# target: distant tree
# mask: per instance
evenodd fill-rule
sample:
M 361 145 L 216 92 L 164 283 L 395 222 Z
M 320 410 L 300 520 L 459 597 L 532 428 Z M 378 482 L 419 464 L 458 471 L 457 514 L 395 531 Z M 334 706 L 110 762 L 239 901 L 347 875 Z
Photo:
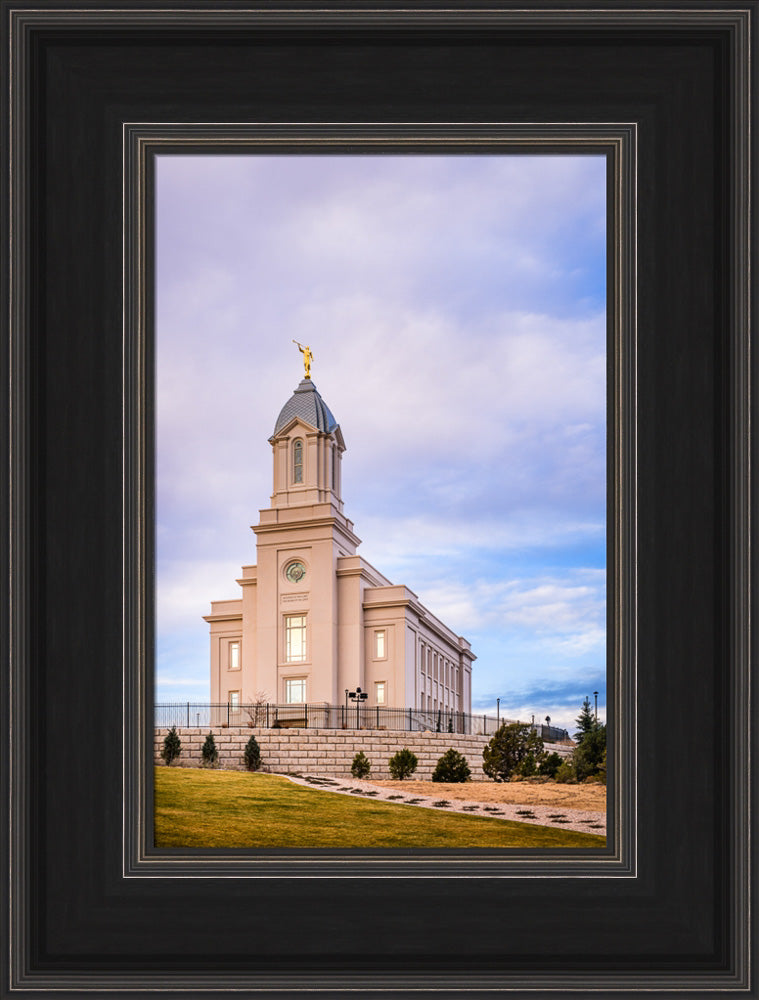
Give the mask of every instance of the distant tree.
M 166 764 L 170 766 L 175 759 L 179 757 L 181 750 L 181 741 L 175 726 L 172 726 L 164 739 L 161 757 L 165 760 Z
M 530 725 L 518 723 L 503 723 L 483 750 L 483 771 L 496 781 L 505 781 L 515 774 L 522 774 L 522 766 L 526 771 L 539 767 L 545 756 L 542 739 Z
M 370 773 L 371 767 L 371 763 L 362 750 L 355 755 L 351 765 L 351 773 L 353 777 L 359 779 L 366 778 Z
M 432 782 L 459 783 L 466 782 L 472 776 L 466 757 L 451 747 L 439 759 L 432 775 Z
M 562 757 L 556 752 L 551 752 L 538 767 L 538 774 L 542 776 L 546 776 L 551 778 L 555 778 L 557 772 L 562 763 Z
M 251 736 L 246 745 L 244 752 L 245 763 L 248 770 L 253 771 L 259 770 L 261 766 L 261 757 L 259 745 L 254 735 Z
M 597 726 L 597 722 L 592 711 L 591 711 L 589 698 L 586 697 L 582 705 L 581 712 L 576 721 L 577 732 L 575 734 L 575 739 L 579 741 L 588 733 L 593 731 Z
M 581 781 L 589 777 L 602 776 L 605 781 L 606 765 L 606 725 L 599 725 L 583 736 L 573 753 L 573 763 L 577 780 Z
M 214 767 L 218 759 L 218 752 L 215 745 L 215 741 L 212 733 L 209 733 L 202 747 L 202 757 L 204 766 Z
M 418 764 L 418 759 L 415 754 L 405 747 L 388 760 L 388 765 L 392 778 L 396 780 L 403 780 L 408 777 L 416 771 Z

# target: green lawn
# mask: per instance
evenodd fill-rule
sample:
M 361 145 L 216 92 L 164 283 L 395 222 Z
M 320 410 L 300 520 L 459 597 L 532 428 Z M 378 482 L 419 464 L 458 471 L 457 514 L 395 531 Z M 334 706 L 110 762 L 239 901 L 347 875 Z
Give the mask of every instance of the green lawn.
M 421 848 L 570 847 L 596 848 L 605 846 L 605 837 L 506 820 L 488 819 L 377 801 L 298 786 L 281 776 L 247 772 L 157 767 L 155 771 L 155 846 L 160 847 L 362 847 Z M 445 798 L 445 785 L 441 785 L 441 799 Z

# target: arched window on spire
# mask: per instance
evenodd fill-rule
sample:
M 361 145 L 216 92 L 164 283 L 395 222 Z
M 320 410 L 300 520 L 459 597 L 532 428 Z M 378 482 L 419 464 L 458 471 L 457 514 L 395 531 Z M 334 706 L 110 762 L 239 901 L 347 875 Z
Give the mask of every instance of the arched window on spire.
M 303 443 L 301 439 L 296 439 L 293 444 L 293 483 L 303 483 Z

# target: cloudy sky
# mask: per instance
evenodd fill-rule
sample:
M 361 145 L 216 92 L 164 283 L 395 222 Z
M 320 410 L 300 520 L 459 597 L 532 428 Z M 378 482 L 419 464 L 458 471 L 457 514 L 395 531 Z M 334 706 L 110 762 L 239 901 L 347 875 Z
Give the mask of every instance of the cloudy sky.
M 292 338 L 312 346 L 312 379 L 341 426 L 347 446 L 343 461 L 343 500 L 362 543 L 358 551 L 392 581 L 408 585 L 434 613 L 473 643 L 473 711 L 493 711 L 500 696 L 502 716 L 551 720 L 572 730 L 583 698 L 599 690 L 599 716 L 605 715 L 605 165 L 599 156 L 331 156 L 159 156 L 157 184 L 157 701 L 208 701 L 208 632 L 203 618 L 211 600 L 237 597 L 240 566 L 255 562 L 254 525 L 271 494 L 271 435 L 277 414 L 303 376 L 302 358 Z

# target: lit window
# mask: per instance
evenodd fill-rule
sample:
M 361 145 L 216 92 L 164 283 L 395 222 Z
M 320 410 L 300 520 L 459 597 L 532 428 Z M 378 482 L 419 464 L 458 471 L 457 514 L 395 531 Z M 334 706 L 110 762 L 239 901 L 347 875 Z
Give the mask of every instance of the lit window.
M 231 712 L 235 713 L 239 712 L 240 704 L 240 691 L 229 691 L 229 704 Z
M 286 662 L 302 662 L 306 660 L 306 615 L 291 615 L 285 617 L 286 658 Z
M 229 645 L 229 670 L 235 670 L 240 669 L 240 641 L 232 641 Z
M 293 443 L 293 483 L 303 483 L 303 444 L 302 440 L 298 439 Z
M 377 630 L 375 633 L 375 658 L 382 659 L 386 657 L 386 635 L 385 630 Z
M 386 681 L 375 682 L 375 700 L 377 705 L 384 705 L 386 702 Z
M 301 704 L 306 702 L 306 678 L 288 678 L 285 682 L 285 699 L 288 704 Z

